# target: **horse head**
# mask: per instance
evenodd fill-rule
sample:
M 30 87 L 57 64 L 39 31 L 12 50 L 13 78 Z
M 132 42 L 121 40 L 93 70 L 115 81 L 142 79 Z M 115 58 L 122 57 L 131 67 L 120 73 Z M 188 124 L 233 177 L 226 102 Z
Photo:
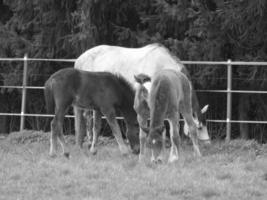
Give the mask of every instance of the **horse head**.
M 165 126 L 164 125 L 160 126 L 159 126 L 152 129 L 150 127 L 149 132 L 146 142 L 146 146 L 152 150 L 152 154 L 151 161 L 157 163 L 158 163 L 162 162 L 163 158 L 161 157 L 163 156 L 162 153 L 164 152 L 165 146 L 164 142 L 165 138 L 165 137 L 162 136 L 167 133 L 165 131 Z
M 210 139 L 207 128 L 206 120 L 206 116 L 205 116 L 208 109 L 209 105 L 205 105 L 198 114 L 196 112 L 194 115 L 194 120 L 196 124 L 197 128 L 197 134 L 199 141 L 205 142 L 203 143 L 205 144 L 210 144 Z M 185 122 L 184 127 L 184 132 L 187 137 L 189 133 L 189 129 L 187 124 Z

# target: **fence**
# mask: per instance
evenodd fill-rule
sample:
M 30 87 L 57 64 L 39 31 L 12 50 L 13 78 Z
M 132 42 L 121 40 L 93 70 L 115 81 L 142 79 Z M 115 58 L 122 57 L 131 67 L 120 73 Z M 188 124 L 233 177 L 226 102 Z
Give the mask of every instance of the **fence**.
M 233 61 L 229 60 L 227 61 L 219 61 L 215 62 L 211 61 L 180 61 L 185 65 L 189 64 L 204 65 L 212 65 L 227 66 L 227 86 L 226 90 L 196 90 L 200 92 L 223 93 L 227 93 L 227 110 L 226 114 L 227 116 L 225 120 L 215 120 L 209 119 L 208 122 L 221 123 L 226 123 L 226 141 L 229 141 L 231 137 L 231 123 L 250 123 L 267 124 L 267 121 L 258 121 L 236 120 L 231 120 L 232 112 L 232 93 L 267 94 L 267 91 L 240 90 L 232 90 L 232 67 L 237 65 L 240 66 L 263 66 L 267 65 L 267 62 L 247 62 Z M 35 61 L 70 62 L 75 62 L 75 59 L 50 59 L 28 58 L 26 54 L 23 58 L 0 58 L 0 61 L 24 61 L 23 74 L 23 81 L 22 86 L 0 86 L 0 88 L 13 88 L 22 89 L 21 113 L 0 113 L 0 116 L 20 116 L 20 130 L 24 130 L 25 116 L 38 117 L 51 117 L 54 115 L 40 114 L 33 114 L 25 113 L 26 99 L 26 93 L 27 89 L 43 89 L 44 87 L 27 86 L 27 81 L 28 61 Z M 65 117 L 74 117 L 68 115 Z

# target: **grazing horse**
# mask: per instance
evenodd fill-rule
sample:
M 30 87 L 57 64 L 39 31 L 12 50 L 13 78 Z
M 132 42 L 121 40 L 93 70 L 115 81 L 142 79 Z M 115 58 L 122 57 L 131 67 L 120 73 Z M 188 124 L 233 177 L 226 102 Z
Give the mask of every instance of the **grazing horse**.
M 86 110 L 91 109 L 95 110 L 96 123 L 94 123 L 94 139 L 90 150 L 92 153 L 96 153 L 96 139 L 102 125 L 97 123 L 101 121 L 101 113 L 106 116 L 107 121 L 118 144 L 122 154 L 128 154 L 128 149 L 123 140 L 120 128 L 115 117 L 116 117 L 116 111 L 120 111 L 125 120 L 128 133 L 128 137 L 132 150 L 137 153 L 139 150 L 139 141 L 138 134 L 139 128 L 137 120 L 137 114 L 133 108 L 134 98 L 134 91 L 131 86 L 123 77 L 106 72 L 87 72 L 71 68 L 65 68 L 54 73 L 45 83 L 45 99 L 48 112 L 55 112 L 55 116 L 51 123 L 51 134 L 50 153 L 51 157 L 55 154 L 54 150 L 56 146 L 56 140 L 59 139 L 65 156 L 69 157 L 69 151 L 67 148 L 62 131 L 63 120 L 67 110 L 72 104 L 82 110 Z
M 162 134 L 164 131 L 164 121 L 166 118 L 170 125 L 170 133 L 171 147 L 169 159 L 169 163 L 178 160 L 180 146 L 179 123 L 180 113 L 182 115 L 189 129 L 189 136 L 193 143 L 194 150 L 196 155 L 201 156 L 201 154 L 198 146 L 197 129 L 197 125 L 193 117 L 192 100 L 192 88 L 191 83 L 185 75 L 184 73 L 169 69 L 164 69 L 157 72 L 151 79 L 148 75 L 140 74 L 134 77 L 139 84 L 139 85 L 136 91 L 135 98 L 134 107 L 138 115 L 138 119 L 139 125 L 142 131 L 140 131 L 140 149 L 139 160 L 143 160 L 145 143 L 152 148 L 152 161 L 156 162 L 162 160 L 162 146 L 165 141 L 162 141 Z M 151 80 L 151 88 L 149 93 L 143 84 Z M 147 128 L 147 122 L 150 117 L 150 124 Z
M 107 71 L 115 74 L 119 74 L 125 78 L 136 90 L 136 83 L 133 76 L 141 73 L 153 77 L 155 73 L 163 69 L 171 69 L 185 74 L 189 77 L 187 70 L 177 57 L 172 54 L 169 50 L 162 45 L 158 44 L 151 44 L 140 48 L 128 48 L 116 46 L 102 45 L 97 46 L 86 51 L 76 59 L 74 68 L 86 71 Z M 192 94 L 193 112 L 194 116 L 199 128 L 198 133 L 199 139 L 209 139 L 204 112 L 207 110 L 207 106 L 201 111 L 196 95 L 193 89 Z M 83 139 L 86 134 L 85 125 L 85 121 L 82 111 L 74 106 L 75 120 L 76 142 L 81 147 Z M 89 136 L 91 131 L 89 127 Z M 186 135 L 189 131 L 185 131 Z M 189 130 L 186 127 L 185 130 Z

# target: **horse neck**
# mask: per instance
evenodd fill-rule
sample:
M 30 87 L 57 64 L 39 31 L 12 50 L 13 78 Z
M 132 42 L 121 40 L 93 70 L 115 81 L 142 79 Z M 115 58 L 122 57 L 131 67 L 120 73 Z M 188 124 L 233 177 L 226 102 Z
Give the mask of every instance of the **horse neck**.
M 156 110 L 153 108 L 151 108 L 150 117 L 150 122 L 149 131 L 150 137 L 154 138 L 159 136 L 158 135 L 159 133 L 160 135 L 164 127 L 164 120 L 165 116 L 164 113 L 166 113 L 162 110 Z
M 157 128 L 157 127 L 161 127 L 164 123 L 164 118 L 166 117 L 165 115 L 167 110 L 168 102 L 167 100 L 169 95 L 167 92 L 169 91 L 167 87 L 169 86 L 167 84 L 157 83 L 160 84 L 153 88 L 150 94 L 150 128 L 151 130 Z M 163 90 L 165 92 L 162 94 Z
M 201 110 L 199 104 L 198 99 L 196 93 L 196 91 L 194 90 L 192 82 L 190 81 L 191 79 L 191 77 L 187 69 L 183 66 L 181 70 L 182 73 L 185 74 L 185 75 L 188 79 L 190 83 L 192 90 L 192 108 L 193 114 L 194 112 L 197 116 L 199 120 L 202 120 L 203 117 L 202 116 Z
M 153 130 L 157 129 L 157 128 L 162 127 L 163 124 L 164 126 L 164 117 L 165 119 L 164 115 L 165 111 L 161 110 L 157 110 L 153 109 L 153 111 L 151 108 L 150 117 L 150 129 Z
M 197 114 L 198 120 L 202 121 L 202 115 L 198 100 L 196 93 L 194 89 L 192 89 L 192 109 L 194 114 L 195 112 L 196 116 Z
M 133 104 L 129 104 L 132 106 L 124 106 L 120 107 L 120 110 L 125 120 L 125 122 L 127 125 L 128 126 L 136 126 L 138 124 L 137 119 L 137 115 L 134 109 L 133 108 Z

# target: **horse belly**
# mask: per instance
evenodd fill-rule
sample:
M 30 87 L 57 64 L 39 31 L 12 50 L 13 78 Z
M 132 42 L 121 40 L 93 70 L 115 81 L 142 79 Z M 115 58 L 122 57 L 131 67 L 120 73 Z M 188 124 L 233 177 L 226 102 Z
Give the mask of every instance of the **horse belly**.
M 76 96 L 72 104 L 74 105 L 72 106 L 75 106 L 81 109 L 88 110 L 86 109 L 91 109 L 98 110 L 99 108 L 97 104 L 96 106 L 96 104 L 92 99 L 92 98 L 85 97 L 87 98 L 80 96 L 82 95 L 77 95 L 79 96 Z

